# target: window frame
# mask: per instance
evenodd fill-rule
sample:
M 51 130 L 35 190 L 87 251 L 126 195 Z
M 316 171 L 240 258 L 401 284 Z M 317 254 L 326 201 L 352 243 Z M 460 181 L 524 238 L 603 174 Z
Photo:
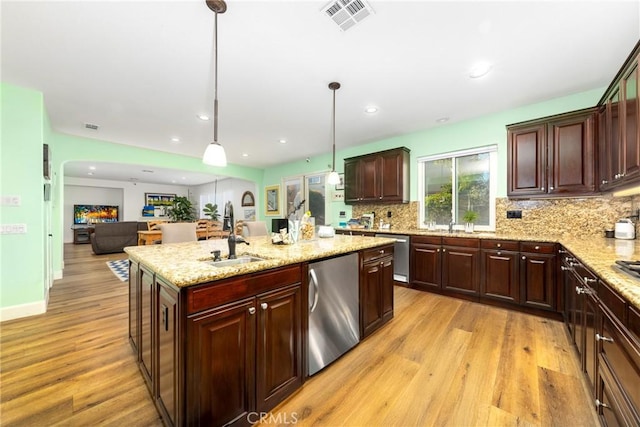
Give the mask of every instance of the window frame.
M 426 156 L 417 157 L 418 183 L 418 229 L 426 229 L 429 227 L 425 224 L 424 201 L 426 196 L 424 179 L 425 175 L 424 170 L 426 162 L 445 159 L 452 159 L 452 178 L 453 188 L 457 188 L 456 170 L 457 166 L 456 158 L 477 154 L 489 153 L 489 219 L 490 217 L 489 225 L 481 225 L 475 224 L 474 229 L 477 231 L 495 231 L 496 221 L 496 210 L 495 203 L 497 196 L 498 164 L 498 146 L 494 144 L 480 147 L 449 152 Z M 452 211 L 455 212 L 458 199 L 457 194 L 452 196 Z M 453 229 L 457 231 L 464 231 L 464 223 L 455 223 Z M 436 224 L 435 230 L 447 230 L 449 225 Z

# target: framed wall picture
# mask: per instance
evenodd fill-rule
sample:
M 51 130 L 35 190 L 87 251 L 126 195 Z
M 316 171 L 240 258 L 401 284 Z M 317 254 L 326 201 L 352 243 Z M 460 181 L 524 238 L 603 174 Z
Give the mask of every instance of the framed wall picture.
M 152 206 L 156 207 L 167 206 L 171 206 L 173 202 L 176 197 L 176 194 L 152 193 L 145 193 L 145 206 Z
M 265 215 L 273 216 L 276 215 L 280 215 L 280 187 L 281 186 L 277 185 L 265 187 Z
M 241 206 L 244 207 L 251 207 L 255 206 L 255 201 L 253 193 L 249 191 L 245 191 L 242 196 L 241 199 Z
M 302 177 L 296 177 L 283 180 L 284 191 L 284 217 L 288 218 L 295 213 L 295 208 L 299 206 L 301 202 L 305 199 L 303 191 L 303 184 Z

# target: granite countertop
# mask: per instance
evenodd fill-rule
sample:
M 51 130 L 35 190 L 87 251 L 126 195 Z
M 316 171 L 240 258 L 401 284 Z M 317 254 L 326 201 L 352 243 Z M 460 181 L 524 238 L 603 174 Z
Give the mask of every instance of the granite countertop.
M 635 279 L 624 273 L 612 268 L 616 260 L 640 260 L 640 240 L 623 240 L 600 237 L 584 238 L 576 238 L 565 235 L 525 235 L 517 233 L 502 233 L 482 232 L 466 233 L 461 231 L 450 233 L 445 230 L 430 231 L 421 229 L 378 229 L 366 230 L 342 228 L 335 228 L 341 230 L 358 232 L 363 231 L 386 234 L 453 237 L 463 237 L 472 238 L 560 243 L 570 251 L 574 256 L 594 273 L 622 295 L 640 310 L 640 279 Z
M 394 242 L 393 239 L 338 235 L 332 238 L 318 238 L 308 241 L 301 241 L 293 245 L 273 245 L 268 236 L 252 237 L 245 238 L 251 245 L 236 244 L 236 256 L 251 255 L 263 258 L 265 260 L 225 267 L 216 267 L 206 262 L 213 259 L 211 252 L 220 249 L 222 258 L 226 259 L 228 255 L 228 244 L 226 239 L 215 239 L 195 242 L 125 247 L 125 251 L 131 259 L 141 263 L 178 287 L 184 287 L 260 271 L 281 266 L 320 259 L 370 248 Z

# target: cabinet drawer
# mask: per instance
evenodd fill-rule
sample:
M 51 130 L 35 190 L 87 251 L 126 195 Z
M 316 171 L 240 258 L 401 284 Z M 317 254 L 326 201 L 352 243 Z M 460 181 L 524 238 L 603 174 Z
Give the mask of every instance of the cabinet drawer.
M 520 247 L 521 252 L 537 253 L 548 254 L 555 254 L 555 243 L 528 242 L 521 242 Z
M 512 251 L 519 251 L 519 242 L 515 241 L 505 240 L 501 240 L 481 239 L 480 244 L 482 249 L 490 249 Z
M 363 262 L 367 262 L 388 256 L 393 256 L 393 245 L 386 245 L 388 246 L 383 246 L 371 249 L 365 250 L 363 252 Z
M 427 244 L 440 245 L 442 242 L 442 237 L 438 236 L 411 236 L 411 243 L 414 244 Z
M 479 248 L 479 239 L 475 238 L 470 238 L 448 237 L 442 237 L 442 244 L 448 246 L 464 247 L 471 248 Z
M 253 275 L 247 275 L 202 285 L 187 288 L 187 314 L 191 314 L 245 298 L 254 296 L 260 293 L 301 282 L 302 275 L 299 266 L 293 267 L 286 267 L 266 273 L 257 273 Z
M 624 324 L 626 320 L 625 318 L 626 304 L 624 299 L 623 299 L 614 291 L 607 285 L 603 282 L 600 282 L 598 289 L 598 296 L 603 305 Z

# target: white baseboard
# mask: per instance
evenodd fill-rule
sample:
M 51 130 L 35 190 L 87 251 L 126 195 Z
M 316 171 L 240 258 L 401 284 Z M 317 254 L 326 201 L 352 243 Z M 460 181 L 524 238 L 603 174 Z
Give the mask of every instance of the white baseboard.
M 53 280 L 59 280 L 63 278 L 63 271 L 61 270 L 55 270 L 57 271 L 53 271 Z
M 0 308 L 0 321 L 4 321 L 11 320 L 19 318 L 42 314 L 46 312 L 47 305 L 45 300 L 36 302 Z

